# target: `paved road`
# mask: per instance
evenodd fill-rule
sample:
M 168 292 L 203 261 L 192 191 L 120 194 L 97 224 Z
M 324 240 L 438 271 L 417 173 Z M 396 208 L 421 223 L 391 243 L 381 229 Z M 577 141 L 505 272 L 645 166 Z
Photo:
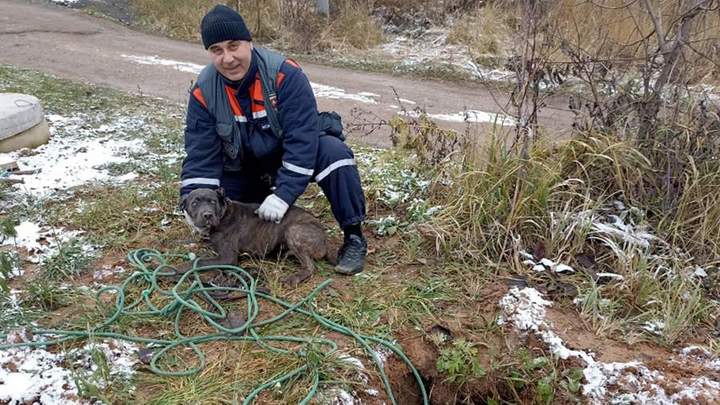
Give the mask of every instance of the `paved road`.
M 132 92 L 140 92 L 184 103 L 187 99 L 187 90 L 196 76 L 195 70 L 209 61 L 207 54 L 200 45 L 137 32 L 111 21 L 86 15 L 80 11 L 54 5 L 15 0 L 0 0 L 0 63 L 35 69 L 67 78 L 80 80 Z M 390 119 L 397 111 L 395 89 L 401 98 L 412 101 L 403 104 L 407 108 L 423 107 L 429 114 L 450 115 L 469 110 L 497 113 L 503 110 L 497 105 L 506 102 L 507 96 L 499 95 L 493 97 L 486 87 L 478 84 L 466 84 L 404 78 L 386 74 L 361 72 L 306 63 L 301 64 L 315 87 L 321 110 L 335 110 L 342 114 L 347 124 L 361 122 L 350 112 L 361 110 L 363 118 L 373 122 Z M 542 125 L 553 128 L 567 128 L 572 116 L 562 108 L 566 101 L 559 98 L 549 102 L 558 108 L 546 108 L 540 118 Z M 388 129 L 384 128 L 367 136 L 358 128 L 351 133 L 368 144 L 380 146 L 389 145 Z M 462 130 L 466 124 L 446 121 L 437 121 L 443 126 Z

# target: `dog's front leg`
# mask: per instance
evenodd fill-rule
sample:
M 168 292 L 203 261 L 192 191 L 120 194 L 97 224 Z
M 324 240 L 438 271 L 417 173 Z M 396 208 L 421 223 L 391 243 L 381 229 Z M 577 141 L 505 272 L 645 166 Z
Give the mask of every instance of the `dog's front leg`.
M 228 241 L 221 240 L 220 243 L 214 244 L 218 253 L 217 255 L 208 257 L 201 257 L 193 261 L 183 263 L 175 267 L 178 279 L 183 274 L 195 268 L 219 266 L 222 265 L 237 265 L 239 261 L 238 258 L 238 253 L 234 245 Z M 203 279 L 206 278 L 203 271 L 201 275 Z

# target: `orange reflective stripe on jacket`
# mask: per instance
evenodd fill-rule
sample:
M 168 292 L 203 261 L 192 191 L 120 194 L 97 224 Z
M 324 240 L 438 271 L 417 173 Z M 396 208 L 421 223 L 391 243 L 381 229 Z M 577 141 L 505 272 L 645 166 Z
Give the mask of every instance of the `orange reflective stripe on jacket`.
M 207 105 L 205 100 L 199 87 L 196 87 L 193 91 L 192 93 L 195 98 L 207 109 Z
M 251 108 L 251 112 L 254 119 L 262 118 L 267 116 L 267 112 L 265 108 L 260 73 L 256 74 L 254 83 L 250 86 Z M 231 108 L 237 122 L 248 122 L 244 114 L 240 105 L 235 96 L 235 90 L 231 87 L 225 84 L 225 88 Z M 203 96 L 200 88 L 196 87 L 191 94 L 207 109 L 207 104 Z M 286 76 L 283 72 L 278 72 L 276 79 L 276 88 L 279 89 Z M 300 68 L 299 64 L 290 59 L 286 59 L 286 63 L 296 68 Z

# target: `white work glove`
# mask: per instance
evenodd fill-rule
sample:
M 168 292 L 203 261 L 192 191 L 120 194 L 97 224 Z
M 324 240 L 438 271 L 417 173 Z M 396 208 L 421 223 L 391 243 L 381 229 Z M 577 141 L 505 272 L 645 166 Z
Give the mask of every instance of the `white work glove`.
M 259 217 L 266 221 L 272 221 L 278 223 L 280 222 L 290 206 L 285 202 L 274 194 L 270 194 L 265 199 L 258 209 L 255 212 Z

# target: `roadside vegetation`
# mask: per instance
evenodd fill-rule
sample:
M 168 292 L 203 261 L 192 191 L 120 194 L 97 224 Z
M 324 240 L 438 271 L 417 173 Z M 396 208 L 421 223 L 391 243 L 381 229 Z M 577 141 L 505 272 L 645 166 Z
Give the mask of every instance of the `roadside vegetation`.
M 595 57 L 605 62 L 605 68 L 636 64 L 644 57 L 642 43 L 646 34 L 654 29 L 654 22 L 673 26 L 682 16 L 686 2 L 651 1 L 655 13 L 648 13 L 644 2 L 605 1 L 601 4 L 588 3 L 511 0 L 480 1 L 476 0 L 427 1 L 367 0 L 332 0 L 330 17 L 315 14 L 315 0 L 281 0 L 259 1 L 225 1 L 228 6 L 240 10 L 257 42 L 282 50 L 302 59 L 357 69 L 372 70 L 451 80 L 498 81 L 491 71 L 497 68 L 503 81 L 513 71 L 522 36 L 527 34 L 522 15 L 529 4 L 543 12 L 542 22 L 544 33 L 538 37 L 548 44 L 545 55 L 554 65 L 547 78 L 556 85 L 582 75 L 571 65 L 579 58 Z M 130 5 L 138 27 L 175 38 L 199 43 L 199 22 L 206 11 L 216 3 L 208 0 L 174 1 L 131 0 Z M 719 52 L 713 40 L 720 32 L 720 24 L 712 13 L 703 13 L 691 32 L 694 42 L 688 48 L 687 57 L 693 58 L 696 69 L 688 79 L 691 84 L 718 84 L 717 61 Z

